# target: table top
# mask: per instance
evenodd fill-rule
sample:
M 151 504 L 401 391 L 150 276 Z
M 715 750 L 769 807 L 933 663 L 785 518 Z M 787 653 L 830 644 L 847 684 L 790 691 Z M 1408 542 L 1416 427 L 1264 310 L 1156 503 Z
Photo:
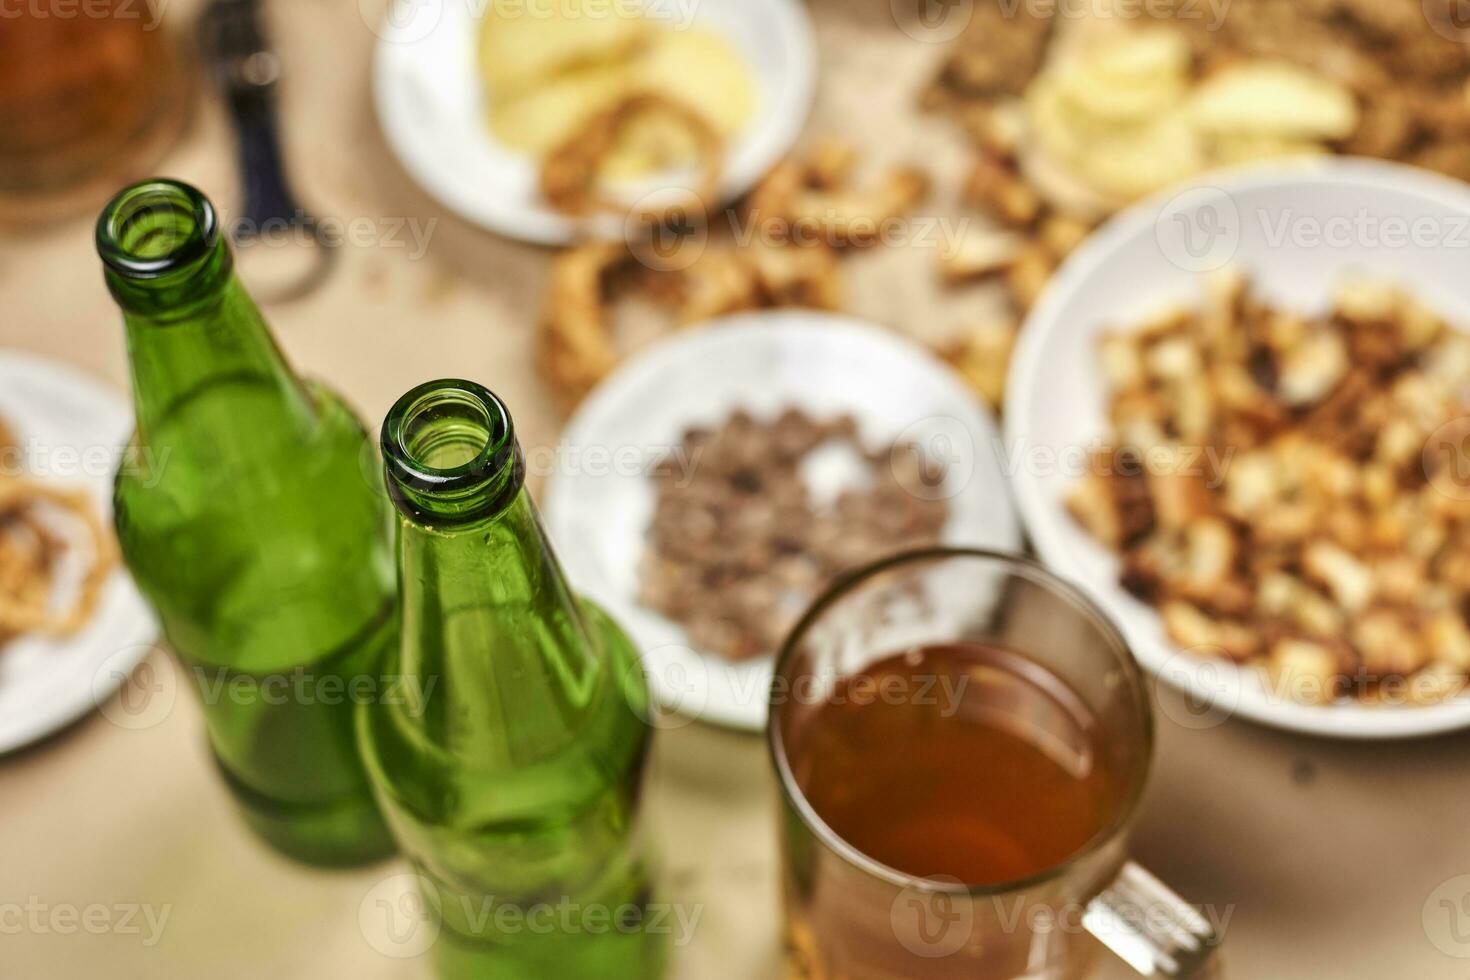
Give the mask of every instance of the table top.
M 310 872 L 272 855 L 245 832 L 210 764 L 198 710 L 168 659 L 156 652 L 138 678 L 153 724 L 129 729 L 97 714 L 44 744 L 0 761 L 0 978 L 215 978 L 425 977 L 421 961 L 385 955 L 371 903 L 406 867 L 398 861 L 352 872 Z M 1470 970 L 1470 735 L 1381 745 L 1335 743 L 1281 734 L 1234 720 L 1203 729 L 1182 699 L 1161 689 L 1156 769 L 1135 831 L 1136 856 L 1224 926 L 1227 973 L 1236 977 L 1465 980 Z M 279 4 L 274 31 L 285 60 L 285 141 L 301 195 L 321 214 L 368 222 L 370 242 L 346 247 L 329 282 L 304 300 L 266 308 L 284 348 L 303 372 L 327 376 L 368 419 L 380 418 L 398 393 L 427 378 L 462 373 L 488 381 L 513 407 L 526 445 L 551 445 L 564 418 L 533 369 L 531 349 L 549 253 L 496 239 L 450 216 L 411 184 L 386 150 L 373 118 L 367 85 L 373 38 L 360 10 L 375 18 L 382 1 Z M 650 772 L 649 815 L 662 851 L 668 897 L 697 916 L 690 941 L 676 950 L 675 977 L 729 980 L 774 977 L 779 971 L 775 788 L 761 739 L 694 724 L 659 733 Z M 824 62 L 812 133 L 841 133 L 885 159 L 910 158 L 959 173 L 966 149 L 948 126 L 915 117 L 913 95 L 944 52 L 897 31 L 884 0 L 811 0 Z M 92 251 L 89 220 L 79 218 L 30 235 L 0 237 L 0 345 L 59 358 L 120 387 L 127 381 L 121 331 Z M 914 334 L 962 322 L 965 299 L 942 299 L 903 268 L 909 256 L 861 256 L 872 271 L 849 275 L 850 310 Z M 160 170 L 201 184 L 229 207 L 236 187 L 229 129 L 219 107 L 203 96 L 196 118 Z M 168 14 L 182 24 L 197 4 L 178 0 Z M 421 254 L 404 228 L 428 234 Z M 1103 977 L 1130 975 L 1114 962 Z

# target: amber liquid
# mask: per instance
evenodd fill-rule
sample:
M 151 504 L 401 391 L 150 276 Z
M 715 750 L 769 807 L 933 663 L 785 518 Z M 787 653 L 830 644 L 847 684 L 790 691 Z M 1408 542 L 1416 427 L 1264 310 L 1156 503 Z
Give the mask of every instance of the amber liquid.
M 944 876 L 975 886 L 1014 882 L 1062 864 L 1102 831 L 1122 806 L 1122 780 L 1107 765 L 1097 743 L 1099 728 L 1077 695 L 1059 679 L 1027 657 L 995 647 L 965 644 L 917 648 L 877 661 L 861 673 L 842 679 L 787 746 L 793 773 L 807 800 L 832 831 L 865 855 L 899 871 L 919 877 Z
M 74 209 L 97 207 L 120 185 L 147 172 L 182 125 L 186 95 L 175 50 L 158 20 L 164 5 L 146 0 L 87 0 L 66 6 L 26 0 L 5 16 L 0 2 L 0 219 L 28 220 L 51 217 Z

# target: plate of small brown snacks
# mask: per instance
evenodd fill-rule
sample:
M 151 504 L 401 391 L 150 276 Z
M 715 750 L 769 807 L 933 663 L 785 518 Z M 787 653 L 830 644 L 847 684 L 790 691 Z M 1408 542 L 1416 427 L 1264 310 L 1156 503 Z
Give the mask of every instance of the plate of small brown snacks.
M 50 362 L 13 352 L 0 352 L 0 753 L 20 748 L 59 730 L 107 701 L 147 653 L 157 630 L 151 616 L 120 564 L 108 519 L 111 484 L 131 428 L 131 414 L 125 402 L 88 379 Z
M 1470 188 L 1453 180 L 1383 161 L 1342 160 L 1309 167 L 1237 171 L 1136 206 L 1113 220 L 1069 259 L 1026 322 L 1011 369 L 1005 438 L 1019 507 L 1041 557 L 1091 591 L 1124 628 L 1142 664 L 1190 696 L 1188 721 L 1202 728 L 1234 715 L 1283 728 L 1333 737 L 1372 739 L 1424 735 L 1470 726 L 1470 282 Z
M 789 150 L 804 123 L 815 90 L 816 50 L 805 8 L 796 0 L 487 0 L 482 4 L 394 3 L 380 28 L 374 82 L 376 110 L 390 145 L 411 176 L 446 206 L 489 230 L 532 243 L 565 245 L 584 237 L 619 239 L 646 234 L 649 218 L 709 210 L 742 194 Z
M 572 581 L 628 628 L 642 655 L 651 686 L 669 721 L 695 719 L 754 732 L 764 726 L 774 652 L 809 604 L 834 577 L 896 551 L 943 543 L 1015 550 L 1020 534 L 997 456 L 998 436 L 988 415 L 952 370 L 919 346 L 889 331 L 850 318 L 812 311 L 782 310 L 736 314 L 655 343 L 625 362 L 583 402 L 552 457 L 527 464 L 550 471 L 545 496 L 548 527 Z

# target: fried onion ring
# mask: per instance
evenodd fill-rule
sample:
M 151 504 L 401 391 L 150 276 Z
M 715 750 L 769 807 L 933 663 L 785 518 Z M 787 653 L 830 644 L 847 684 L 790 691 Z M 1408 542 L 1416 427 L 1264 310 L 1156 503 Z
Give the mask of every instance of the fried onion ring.
M 618 243 L 589 243 L 562 253 L 553 262 L 539 354 L 543 372 L 562 391 L 578 399 L 613 369 L 619 360 L 611 335 L 606 308 L 610 279 L 632 259 L 627 247 Z
M 545 157 L 539 180 L 543 197 L 554 210 L 580 218 L 599 212 L 627 213 L 629 218 L 658 221 L 671 212 L 707 216 L 717 199 L 723 167 L 723 141 L 706 118 L 680 101 L 649 92 L 633 94 L 589 119 L 584 128 Z M 703 170 L 699 185 L 675 201 L 660 195 L 660 203 L 648 213 L 640 214 L 627 203 L 605 195 L 598 185 L 598 171 L 627 125 L 647 113 L 666 113 L 686 127 L 698 141 Z
M 0 476 L 0 643 L 30 632 L 60 638 L 76 633 L 94 616 L 103 589 L 118 560 L 113 540 L 97 514 L 95 503 L 85 491 L 53 489 L 24 478 Z M 73 546 L 73 537 L 87 538 L 88 564 L 70 604 L 60 611 L 52 609 L 60 558 Z M 57 518 L 81 530 L 77 536 L 57 529 Z M 0 429 L 0 438 L 9 434 Z

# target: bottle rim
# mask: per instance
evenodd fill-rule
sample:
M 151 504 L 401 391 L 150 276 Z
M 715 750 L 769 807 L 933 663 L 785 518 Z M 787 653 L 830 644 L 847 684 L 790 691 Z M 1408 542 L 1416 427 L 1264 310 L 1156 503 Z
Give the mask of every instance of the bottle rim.
M 524 480 L 524 464 L 509 411 L 501 399 L 481 384 L 461 379 L 441 379 L 421 384 L 400 397 L 386 417 L 381 434 L 381 446 L 390 493 L 399 509 L 416 519 L 435 522 L 447 518 L 467 520 L 500 510 L 519 490 Z
M 210 200 L 195 187 L 182 181 L 166 178 L 155 178 L 129 186 L 115 196 L 102 211 L 96 229 L 96 247 L 105 265 L 116 274 L 131 280 L 152 280 L 189 266 L 208 256 L 214 249 L 219 237 L 219 218 Z

